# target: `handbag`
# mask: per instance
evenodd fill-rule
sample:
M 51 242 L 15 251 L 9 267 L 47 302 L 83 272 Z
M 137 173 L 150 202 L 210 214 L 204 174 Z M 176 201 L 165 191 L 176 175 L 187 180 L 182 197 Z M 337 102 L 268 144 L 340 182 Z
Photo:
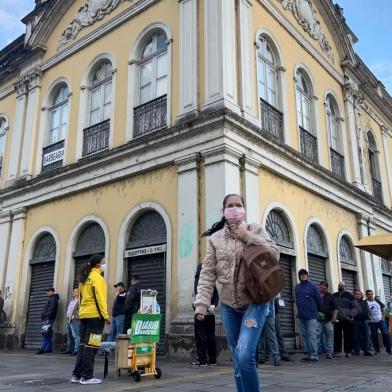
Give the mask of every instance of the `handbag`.
M 41 327 L 40 331 L 43 336 L 45 336 L 50 335 L 53 331 L 53 325 L 49 323 L 46 324 L 45 324 Z

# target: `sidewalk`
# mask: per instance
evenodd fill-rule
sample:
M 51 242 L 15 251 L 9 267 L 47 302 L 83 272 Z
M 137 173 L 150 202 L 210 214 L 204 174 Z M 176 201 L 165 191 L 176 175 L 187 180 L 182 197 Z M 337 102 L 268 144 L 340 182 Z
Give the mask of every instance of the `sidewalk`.
M 77 384 L 71 384 L 69 380 L 74 363 L 75 357 L 58 354 L 36 356 L 34 352 L 23 350 L 8 353 L 0 352 L 0 392 L 30 392 L 43 391 L 72 392 L 76 391 L 99 392 L 124 392 L 128 391 L 161 392 L 196 391 L 235 392 L 234 380 L 232 374 L 232 369 L 228 363 L 214 368 L 193 369 L 188 363 L 171 361 L 164 358 L 157 358 L 163 373 L 161 380 L 151 378 L 143 378 L 138 384 L 126 374 L 122 374 L 120 378 L 115 379 L 113 373 L 113 360 L 109 365 L 109 375 L 101 385 L 84 386 Z M 295 356 L 295 362 L 285 363 L 280 368 L 269 365 L 263 365 L 260 370 L 260 374 L 264 391 L 284 392 L 359 391 L 392 391 L 392 377 L 391 373 L 392 357 L 382 353 L 382 356 L 368 357 L 336 358 L 332 360 L 321 359 L 318 363 L 309 364 L 300 362 L 301 356 Z M 95 377 L 102 377 L 103 371 L 103 359 L 97 357 Z

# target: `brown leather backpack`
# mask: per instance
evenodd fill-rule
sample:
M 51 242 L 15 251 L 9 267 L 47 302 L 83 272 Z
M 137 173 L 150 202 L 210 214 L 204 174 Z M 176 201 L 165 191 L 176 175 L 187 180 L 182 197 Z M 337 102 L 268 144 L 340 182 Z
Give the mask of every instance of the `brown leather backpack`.
M 281 292 L 285 285 L 285 281 L 283 272 L 274 259 L 269 251 L 263 245 L 250 245 L 245 250 L 242 256 L 242 262 L 244 265 L 245 282 L 247 293 L 255 303 L 263 303 L 271 301 L 277 294 Z

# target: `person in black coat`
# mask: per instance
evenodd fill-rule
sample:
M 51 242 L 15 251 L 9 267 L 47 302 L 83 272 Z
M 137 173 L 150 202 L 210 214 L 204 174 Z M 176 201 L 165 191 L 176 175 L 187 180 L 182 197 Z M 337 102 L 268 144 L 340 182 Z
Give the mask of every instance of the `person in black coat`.
M 123 333 L 126 334 L 131 327 L 131 323 L 133 314 L 138 312 L 140 306 L 140 302 L 142 286 L 140 283 L 140 279 L 138 275 L 133 275 L 131 279 L 130 286 L 126 295 L 125 301 L 123 309 L 123 312 L 125 316 L 124 320 Z
M 197 356 L 197 360 L 192 363 L 192 366 L 197 367 L 204 367 L 208 364 L 212 366 L 216 366 L 217 354 L 217 350 L 215 334 L 215 309 L 219 302 L 219 295 L 216 287 L 215 286 L 211 300 L 211 304 L 208 309 L 208 313 L 203 320 L 194 319 L 194 328 Z M 202 264 L 199 264 L 196 271 L 194 282 L 194 295 L 197 296 L 197 288 L 202 267 Z M 208 354 L 208 360 L 206 359 Z
M 41 317 L 44 326 L 48 325 L 48 332 L 43 336 L 41 345 L 40 349 L 36 354 L 41 354 L 48 353 L 52 352 L 52 344 L 53 332 L 52 327 L 57 315 L 58 307 L 59 295 L 56 293 L 54 288 L 49 288 L 45 291 L 47 292 L 48 299 L 46 303 L 42 312 Z

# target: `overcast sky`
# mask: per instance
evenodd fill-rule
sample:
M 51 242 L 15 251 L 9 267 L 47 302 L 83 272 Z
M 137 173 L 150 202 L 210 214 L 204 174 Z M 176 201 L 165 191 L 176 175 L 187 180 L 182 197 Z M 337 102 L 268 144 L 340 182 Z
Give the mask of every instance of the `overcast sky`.
M 356 44 L 355 49 L 375 75 L 381 80 L 392 96 L 392 21 L 392 0 L 333 0 L 338 2 L 344 9 L 344 15 L 350 27 L 360 41 Z M 0 48 L 4 47 L 24 32 L 24 26 L 19 20 L 28 13 L 35 7 L 35 0 L 0 0 Z

